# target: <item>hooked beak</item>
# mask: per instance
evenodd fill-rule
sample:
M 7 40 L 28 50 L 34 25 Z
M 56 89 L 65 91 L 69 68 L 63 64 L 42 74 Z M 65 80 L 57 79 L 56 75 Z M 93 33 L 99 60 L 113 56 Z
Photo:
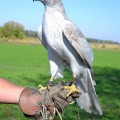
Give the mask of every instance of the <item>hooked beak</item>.
M 36 1 L 41 1 L 39 0 L 33 0 L 33 2 Z
M 33 0 L 33 3 L 35 1 L 39 1 L 43 3 L 44 5 L 43 0 Z

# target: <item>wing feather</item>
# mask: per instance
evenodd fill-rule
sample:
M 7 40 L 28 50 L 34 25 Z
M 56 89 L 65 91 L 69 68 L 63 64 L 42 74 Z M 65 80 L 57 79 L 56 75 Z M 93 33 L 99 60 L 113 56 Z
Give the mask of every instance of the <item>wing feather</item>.
M 45 48 L 47 49 L 47 44 L 45 40 L 44 35 L 42 33 L 42 25 L 40 25 L 38 29 L 38 33 L 37 31 L 38 35 L 38 36 L 40 40 L 40 41 Z
M 67 20 L 64 22 L 62 23 L 64 23 L 62 27 L 63 33 L 67 39 L 77 52 L 84 61 L 88 63 L 87 64 L 91 67 L 92 67 L 93 55 L 92 49 L 91 48 L 87 42 L 87 41 L 79 29 L 71 22 Z

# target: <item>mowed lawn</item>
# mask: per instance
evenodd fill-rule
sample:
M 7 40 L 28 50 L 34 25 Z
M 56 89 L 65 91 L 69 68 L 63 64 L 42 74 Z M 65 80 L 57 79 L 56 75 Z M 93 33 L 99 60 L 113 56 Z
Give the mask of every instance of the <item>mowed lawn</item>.
M 120 118 L 120 51 L 114 50 L 98 50 L 94 49 L 95 58 L 93 64 L 95 80 L 96 80 L 96 89 L 99 100 L 103 110 L 103 115 L 101 116 L 97 116 L 91 115 L 83 110 L 79 109 L 76 104 L 70 105 L 65 110 L 62 116 L 64 120 L 80 120 L 92 120 L 119 120 Z M 18 85 L 25 86 L 37 87 L 40 83 L 41 84 L 45 85 L 49 79 L 50 78 L 49 71 L 49 64 L 47 56 L 47 53 L 45 49 L 42 45 L 36 45 L 20 44 L 0 43 L 0 77 L 4 78 Z M 0 120 L 28 120 L 23 115 L 21 111 L 17 105 L 10 105 L 0 104 Z M 71 80 L 71 73 L 67 71 L 65 73 L 64 71 L 65 78 L 63 79 L 67 80 Z M 56 120 L 60 120 L 57 117 Z

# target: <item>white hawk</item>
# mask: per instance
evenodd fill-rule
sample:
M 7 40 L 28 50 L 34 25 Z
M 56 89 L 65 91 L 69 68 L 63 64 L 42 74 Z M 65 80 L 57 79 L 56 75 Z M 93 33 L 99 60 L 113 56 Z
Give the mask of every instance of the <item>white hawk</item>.
M 42 25 L 38 30 L 38 34 L 42 43 L 47 50 L 48 54 L 49 61 L 50 63 L 51 81 L 56 78 L 61 77 L 63 77 L 62 73 L 62 69 L 66 66 L 72 71 L 73 79 L 74 80 L 76 81 L 75 86 L 76 84 L 77 89 L 79 89 L 82 94 L 79 98 L 76 99 L 78 105 L 86 111 L 90 113 L 92 113 L 102 115 L 102 111 L 94 88 L 95 83 L 93 79 L 92 70 L 93 53 L 90 46 L 89 45 L 86 40 L 86 39 L 77 26 L 72 23 L 68 18 L 66 14 L 62 3 L 61 0 L 32 0 L 35 1 L 39 1 L 43 3 L 45 7 L 45 11 L 44 13 Z

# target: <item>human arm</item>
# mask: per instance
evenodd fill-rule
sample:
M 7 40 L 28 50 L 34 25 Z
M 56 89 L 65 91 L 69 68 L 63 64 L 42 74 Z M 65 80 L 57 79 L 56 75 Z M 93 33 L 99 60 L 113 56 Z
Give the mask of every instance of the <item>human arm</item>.
M 61 113 L 62 113 L 65 107 L 68 106 L 71 101 L 73 101 L 72 95 L 71 97 L 70 95 L 67 99 L 66 96 L 68 92 L 69 91 L 64 90 L 64 84 L 63 86 L 62 81 L 60 85 L 59 83 L 52 87 L 50 87 L 50 88 L 40 92 L 37 88 L 27 88 L 18 86 L 2 78 L 0 78 L 0 103 L 18 104 L 20 108 L 23 112 L 26 117 L 34 116 L 36 119 L 36 120 L 45 116 L 41 116 L 41 112 L 43 112 L 43 107 L 44 105 L 47 110 L 45 113 L 46 114 L 48 110 L 51 114 L 55 115 L 56 113 L 56 112 L 54 113 L 55 108 L 56 109 Z
M 25 87 L 21 87 L 14 84 L 2 78 L 0 78 L 0 103 L 5 103 L 14 104 L 18 104 L 19 102 L 19 98 L 21 93 L 24 88 Z

